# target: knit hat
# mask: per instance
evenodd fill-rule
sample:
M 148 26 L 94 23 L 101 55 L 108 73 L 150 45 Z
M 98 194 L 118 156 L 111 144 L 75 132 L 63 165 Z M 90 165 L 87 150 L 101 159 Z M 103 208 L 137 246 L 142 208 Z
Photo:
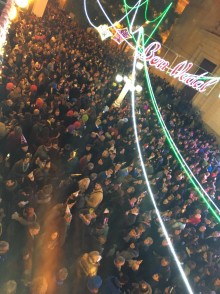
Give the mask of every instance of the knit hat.
M 43 106 L 44 102 L 42 98 L 37 98 L 35 103 L 37 107 L 41 109 Z
M 9 248 L 9 243 L 5 241 L 0 241 L 0 254 L 4 254 L 8 252 Z
M 74 113 L 74 111 L 73 110 L 69 110 L 66 115 L 69 117 L 73 117 Z
M 87 114 L 83 114 L 82 119 L 82 120 L 84 123 L 88 121 L 89 117 Z
M 87 281 L 87 288 L 91 291 L 96 290 L 94 289 L 99 289 L 101 286 L 102 285 L 102 281 L 101 277 L 97 275 L 98 276 L 89 277 Z
M 79 129 L 81 127 L 81 123 L 78 121 L 76 121 L 76 123 L 75 121 L 73 125 L 75 129 Z
M 31 85 L 30 90 L 32 92 L 36 92 L 37 90 L 37 86 L 35 85 Z
M 10 91 L 14 89 L 15 85 L 12 83 L 10 82 L 6 84 L 6 90 Z

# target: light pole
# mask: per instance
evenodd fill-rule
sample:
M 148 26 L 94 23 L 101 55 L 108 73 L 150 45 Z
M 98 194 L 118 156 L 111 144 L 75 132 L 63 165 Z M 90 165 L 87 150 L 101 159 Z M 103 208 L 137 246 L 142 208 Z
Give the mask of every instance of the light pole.
M 121 83 L 119 82 L 125 81 L 125 84 L 116 100 L 114 101 L 113 106 L 119 108 L 121 104 L 129 90 L 131 90 L 132 84 L 132 78 L 131 76 L 127 77 L 127 76 L 124 77 L 118 74 L 116 77 L 116 82 Z M 137 69 L 141 70 L 143 68 L 143 64 L 141 62 L 137 62 L 136 67 Z M 140 93 L 142 90 L 142 86 L 138 85 L 135 88 L 136 91 Z

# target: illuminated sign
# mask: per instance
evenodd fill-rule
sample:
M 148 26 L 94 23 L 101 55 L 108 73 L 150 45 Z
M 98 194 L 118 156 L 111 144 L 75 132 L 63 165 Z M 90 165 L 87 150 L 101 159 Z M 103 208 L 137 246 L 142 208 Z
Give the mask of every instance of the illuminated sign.
M 165 71 L 166 70 L 168 74 L 172 77 L 176 78 L 181 82 L 190 87 L 196 90 L 201 93 L 206 91 L 207 87 L 218 83 L 219 79 L 220 78 L 213 78 L 206 80 L 206 76 L 210 73 L 206 72 L 200 75 L 190 74 L 188 71 L 193 67 L 193 63 L 189 62 L 186 60 L 177 64 L 174 68 L 170 68 L 170 63 L 157 55 L 156 54 L 161 48 L 161 44 L 158 42 L 152 42 L 146 47 L 144 52 L 143 53 L 139 53 L 138 57 L 141 61 L 146 60 L 150 66 L 152 66 L 161 71 Z

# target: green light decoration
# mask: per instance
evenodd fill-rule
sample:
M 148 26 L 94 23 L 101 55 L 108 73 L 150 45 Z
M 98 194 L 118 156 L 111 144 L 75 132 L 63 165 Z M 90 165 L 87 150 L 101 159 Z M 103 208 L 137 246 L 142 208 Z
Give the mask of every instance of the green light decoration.
M 188 166 L 184 163 L 181 157 L 182 157 L 172 138 L 169 133 L 163 120 L 157 105 L 155 97 L 153 92 L 148 73 L 148 70 L 146 73 L 146 60 L 144 60 L 145 68 L 145 75 L 148 87 L 150 94 L 151 100 L 153 104 L 157 117 L 168 142 L 176 158 L 187 176 L 189 181 L 190 181 L 195 189 L 211 211 L 218 221 L 219 223 L 220 221 L 220 216 L 219 216 L 205 197 L 203 192 L 201 192 L 201 188 L 199 186 L 196 182 L 195 175 L 191 176 L 192 173 Z M 147 43 L 154 33 L 162 21 L 172 5 L 172 3 L 170 3 L 170 4 L 166 9 L 163 14 L 160 20 L 155 28 L 151 33 L 149 37 L 148 35 L 147 41 L 144 40 L 144 32 L 142 27 L 142 34 L 140 38 L 142 39 L 142 48 L 138 43 L 138 48 L 139 52 L 144 52 L 144 49 Z M 131 28 L 131 24 L 128 17 L 127 16 L 127 20 L 129 29 Z M 133 39 L 135 40 L 136 46 L 137 44 L 137 40 L 136 40 L 133 35 Z M 124 1 L 126 5 L 126 0 L 124 0 Z M 128 13 L 126 9 L 126 14 Z
M 152 32 L 151 33 L 148 37 L 146 41 L 144 42 L 144 46 L 148 43 L 150 39 L 153 35 L 163 20 L 167 14 L 171 7 L 173 3 L 171 2 L 170 4 L 162 14 L 159 21 Z
M 162 16 L 165 12 L 165 10 L 157 17 L 151 20 L 149 20 L 147 16 L 148 12 L 149 0 L 144 1 L 141 5 L 140 3 L 139 8 L 143 6 L 146 2 L 145 11 L 145 19 L 147 23 L 152 23 L 156 21 L 162 17 Z M 134 8 L 133 6 L 129 6 L 126 1 L 127 0 L 124 0 L 124 6 L 125 10 L 129 10 L 127 9 L 133 10 Z
M 155 27 L 144 43 L 145 47 L 146 45 L 152 37 L 165 17 L 172 6 L 173 4 L 173 2 L 170 3 L 167 7 L 158 17 L 153 20 L 149 21 L 147 18 L 148 7 L 149 5 L 149 0 L 147 0 L 147 1 L 137 6 L 135 10 L 135 14 L 137 13 L 138 9 L 146 3 L 145 12 L 145 20 L 150 23 L 155 22 L 158 20 L 159 20 Z M 129 30 L 132 35 L 133 40 L 137 45 L 137 40 L 134 36 L 135 33 L 132 34 L 132 26 L 128 16 L 129 12 L 130 13 L 127 8 L 129 7 L 129 9 L 133 9 L 133 7 L 128 6 L 126 0 L 124 0 L 124 7 L 125 9 L 127 22 Z
M 204 195 L 201 191 L 201 187 L 200 189 L 197 184 L 191 175 L 189 169 L 189 167 L 183 163 L 182 159 L 181 159 L 179 151 L 174 142 L 170 134 L 167 129 L 160 112 L 155 98 L 150 79 L 146 60 L 144 60 L 145 77 L 150 95 L 151 100 L 155 111 L 160 125 L 165 135 L 169 145 L 171 148 L 175 156 L 188 178 L 191 183 L 200 196 L 206 204 L 208 208 L 212 213 L 218 222 L 220 222 L 220 217 L 216 212 L 211 205 L 207 200 Z M 142 45 L 144 49 L 144 37 L 142 34 Z
M 220 222 L 220 218 L 219 216 L 204 196 L 205 195 L 219 211 L 219 209 L 215 204 L 210 198 L 208 194 L 204 191 L 203 193 L 200 191 L 204 190 L 193 174 L 187 165 L 179 152 L 179 151 L 174 142 L 167 129 L 159 110 L 156 101 L 152 88 L 147 68 L 147 63 L 145 59 L 144 58 L 145 76 L 149 90 L 151 99 L 157 116 L 164 133 L 169 144 L 182 168 L 195 189 L 201 197 L 206 204 L 208 208 L 219 222 Z M 142 26 L 138 31 L 138 34 L 140 30 L 141 31 L 142 43 L 142 49 L 138 41 L 138 45 L 136 45 L 140 54 L 144 52 L 145 44 L 146 43 L 144 39 L 144 30 Z M 99 2 L 99 0 L 97 0 L 103 12 L 106 16 L 108 20 L 114 28 L 113 24 L 105 12 L 103 8 Z

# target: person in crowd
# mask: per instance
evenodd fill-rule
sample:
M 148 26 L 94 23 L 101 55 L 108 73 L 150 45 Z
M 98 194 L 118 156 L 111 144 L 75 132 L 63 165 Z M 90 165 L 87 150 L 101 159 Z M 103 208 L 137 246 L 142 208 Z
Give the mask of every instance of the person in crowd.
M 95 32 L 83 29 L 53 2 L 56 0 L 49 0 L 43 19 L 27 11 L 20 11 L 19 19 L 11 24 L 3 62 L 0 92 L 0 288 L 9 293 L 55 293 L 70 294 L 101 293 L 105 294 L 128 293 L 186 293 L 184 286 L 180 283 L 177 269 L 148 193 L 136 146 L 130 101 L 126 98 L 118 109 L 111 105 L 121 92 L 120 86 L 114 83 L 114 73 L 121 71 L 128 75 L 131 67 L 129 55 L 117 49 L 111 41 L 106 45 Z M 201 200 L 197 190 L 191 184 L 182 170 L 163 133 L 155 115 L 152 103 L 146 99 L 148 95 L 147 88 L 136 102 L 138 136 L 143 159 L 155 200 L 171 240 L 190 283 L 195 293 L 219 293 L 219 265 L 220 225 Z M 156 90 L 163 119 L 180 152 L 203 188 L 218 206 L 220 195 L 219 148 L 215 138 L 204 130 L 198 118 L 193 113 L 189 102 L 182 93 L 178 92 L 165 81 L 150 73 L 153 86 Z M 140 83 L 144 82 L 140 75 Z

